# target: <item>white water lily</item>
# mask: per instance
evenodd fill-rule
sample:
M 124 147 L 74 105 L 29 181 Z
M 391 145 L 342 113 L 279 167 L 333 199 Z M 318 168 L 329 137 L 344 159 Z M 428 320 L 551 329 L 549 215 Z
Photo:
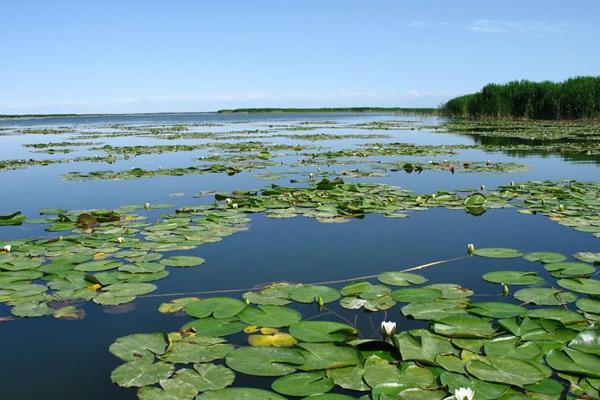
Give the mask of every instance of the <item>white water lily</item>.
M 391 337 L 396 331 L 396 323 L 391 321 L 383 321 L 381 324 L 381 329 L 383 334 L 387 337 Z
M 150 204 L 151 203 L 147 202 L 144 204 L 144 207 L 147 211 L 150 207 Z
M 474 396 L 474 391 L 470 388 L 460 387 L 454 391 L 454 396 L 455 400 L 473 400 Z
M 119 244 L 120 242 L 120 244 L 124 242 L 126 240 L 122 237 L 117 237 L 117 239 L 116 239 Z
M 470 243 L 467 245 L 467 249 L 469 254 L 473 254 L 475 252 L 475 248 L 474 244 Z
M 227 204 L 231 204 L 232 201 L 231 198 L 226 198 L 225 201 Z
M 2 251 L 5 252 L 11 252 L 12 248 L 12 247 L 9 243 L 8 245 L 4 245 L 2 248 Z
M 233 209 L 237 209 L 238 208 L 238 204 L 237 203 L 233 203 L 232 206 Z

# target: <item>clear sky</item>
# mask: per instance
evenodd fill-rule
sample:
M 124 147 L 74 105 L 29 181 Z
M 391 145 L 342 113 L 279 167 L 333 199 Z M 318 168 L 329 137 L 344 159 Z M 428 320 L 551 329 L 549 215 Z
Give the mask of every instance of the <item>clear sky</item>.
M 436 106 L 449 97 L 475 91 L 488 82 L 503 82 L 516 79 L 561 80 L 577 75 L 600 75 L 600 1 L 555 0 L 549 1 L 391 1 L 364 0 L 182 1 L 14 1 L 0 0 L 0 114 L 49 113 L 204 111 L 236 107 L 373 106 Z

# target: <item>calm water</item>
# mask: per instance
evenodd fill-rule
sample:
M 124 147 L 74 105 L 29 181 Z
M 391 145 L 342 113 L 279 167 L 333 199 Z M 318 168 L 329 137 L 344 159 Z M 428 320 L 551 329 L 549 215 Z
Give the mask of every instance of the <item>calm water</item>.
M 525 251 L 552 250 L 569 255 L 579 251 L 600 251 L 600 240 L 591 235 L 561 226 L 542 216 L 525 216 L 512 209 L 492 210 L 477 218 L 456 210 L 431 209 L 400 220 L 372 216 L 342 224 L 324 224 L 303 217 L 283 220 L 266 218 L 261 214 L 251 215 L 250 229 L 183 254 L 195 254 L 206 258 L 206 263 L 198 268 L 172 269 L 169 277 L 157 282 L 159 297 L 140 298 L 119 313 L 93 304 L 85 305 L 86 318 L 78 321 L 57 320 L 50 317 L 18 320 L 0 324 L 0 331 L 4 344 L 0 369 L 0 399 L 124 400 L 136 398 L 134 390 L 126 390 L 111 384 L 109 374 L 121 362 L 106 351 L 108 346 L 117 337 L 137 332 L 170 331 L 177 329 L 187 321 L 186 317 L 157 313 L 158 304 L 174 298 L 170 293 L 252 287 L 271 281 L 317 282 L 378 273 L 464 255 L 466 244 L 473 241 L 477 246 L 515 247 Z M 272 182 L 254 178 L 265 170 L 245 172 L 232 176 L 213 174 L 147 178 L 121 181 L 65 181 L 60 176 L 66 172 L 141 167 L 148 169 L 193 165 L 195 159 L 208 152 L 201 150 L 135 157 L 109 165 L 102 163 L 60 164 L 0 172 L 0 215 L 20 210 L 33 219 L 40 208 L 59 207 L 70 209 L 113 208 L 132 203 L 169 203 L 182 206 L 210 200 L 193 198 L 199 191 L 223 191 L 264 187 Z M 220 132 L 250 129 L 275 129 L 279 126 L 309 121 L 336 121 L 321 128 L 297 133 L 350 133 L 391 135 L 386 139 L 349 139 L 314 142 L 285 138 L 259 139 L 273 143 L 313 144 L 328 150 L 346 148 L 369 142 L 405 142 L 419 144 L 473 144 L 478 138 L 433 132 L 429 129 L 411 130 L 364 130 L 348 127 L 353 124 L 394 119 L 414 121 L 419 127 L 438 123 L 433 117 L 373 114 L 276 114 L 258 115 L 176 114 L 15 120 L 0 120 L 0 159 L 71 157 L 94 154 L 85 147 L 66 155 L 31 154 L 22 144 L 71 140 L 77 133 L 54 135 L 11 135 L 12 129 L 65 127 L 80 131 L 108 130 L 113 125 L 216 124 L 220 126 L 194 126 L 193 131 Z M 522 173 L 470 173 L 424 172 L 420 174 L 393 173 L 385 178 L 370 178 L 365 181 L 383 182 L 423 192 L 464 187 L 494 186 L 512 181 L 569 178 L 581 180 L 597 180 L 600 175 L 596 160 L 574 161 L 555 156 L 523 156 L 470 150 L 459 153 L 460 160 L 518 162 L 530 165 L 532 170 Z M 538 265 L 520 259 L 500 260 L 469 257 L 422 271 L 433 282 L 455 282 L 474 289 L 479 296 L 497 296 L 498 287 L 482 282 L 480 275 L 495 269 L 535 269 Z M 204 143 L 206 139 L 163 140 L 145 137 L 101 138 L 88 140 L 113 145 Z M 0 228 L 0 242 L 16 238 L 49 234 L 36 225 Z M 372 334 L 371 323 L 378 326 L 382 314 L 359 313 L 360 330 L 366 337 Z M 421 325 L 403 318 L 396 307 L 388 311 L 389 319 L 396 319 L 402 329 Z M 235 384 L 260 385 L 263 381 L 243 378 Z M 300 310 L 307 316 L 317 313 L 313 307 Z M 352 319 L 355 313 L 336 308 L 339 312 Z M 286 185 L 290 176 L 275 182 Z M 0 317 L 9 311 L 0 305 Z M 451 157 L 420 157 L 425 160 Z

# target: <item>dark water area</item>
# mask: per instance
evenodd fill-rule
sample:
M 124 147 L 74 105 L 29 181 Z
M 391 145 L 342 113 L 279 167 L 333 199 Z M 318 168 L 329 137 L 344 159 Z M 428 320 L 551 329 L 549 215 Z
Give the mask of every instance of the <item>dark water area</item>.
M 456 283 L 475 290 L 473 301 L 490 301 L 502 295 L 500 286 L 483 282 L 481 274 L 500 269 L 535 270 L 543 277 L 549 276 L 540 263 L 529 262 L 520 258 L 504 260 L 465 256 L 467 243 L 474 243 L 479 247 L 511 247 L 526 251 L 555 251 L 569 256 L 578 251 L 600 252 L 600 238 L 558 224 L 541 215 L 522 215 L 514 208 L 489 210 L 477 218 L 461 210 L 433 209 L 408 212 L 408 218 L 390 219 L 375 215 L 338 224 L 325 224 L 309 218 L 271 219 L 260 213 L 251 215 L 249 229 L 193 250 L 171 253 L 201 256 L 207 263 L 195 268 L 171 269 L 168 278 L 155 282 L 159 290 L 126 306 L 104 307 L 91 303 L 82 306 L 87 314 L 83 320 L 69 321 L 49 317 L 18 319 L 0 324 L 0 334 L 4 344 L 0 366 L 0 400 L 56 399 L 67 400 L 136 399 L 135 390 L 121 388 L 111 383 L 110 372 L 122 362 L 108 352 L 107 347 L 118 337 L 138 332 L 174 331 L 190 320 L 187 316 L 161 314 L 156 310 L 161 303 L 196 292 L 226 289 L 241 289 L 234 296 L 267 283 L 280 281 L 310 283 L 357 277 L 402 269 L 444 259 L 459 259 L 419 271 L 433 283 Z M 227 191 L 265 187 L 271 183 L 286 184 L 291 177 L 275 181 L 256 180 L 256 174 L 266 170 L 246 171 L 236 175 L 215 174 L 158 177 L 117 181 L 66 181 L 60 175 L 77 170 L 144 168 L 173 165 L 188 166 L 201 152 L 176 152 L 132 158 L 110 166 L 91 163 L 63 164 L 0 172 L 0 215 L 19 210 L 33 219 L 41 208 L 62 207 L 68 209 L 114 208 L 133 203 L 171 203 L 176 207 L 211 202 L 213 196 L 195 197 L 200 191 Z M 11 128 L 67 127 L 93 130 L 115 124 L 134 125 L 216 123 L 224 126 L 197 128 L 204 130 L 259 129 L 264 126 L 312 121 L 336 121 L 307 132 L 328 133 L 388 134 L 391 138 L 374 140 L 381 143 L 403 142 L 419 144 L 498 144 L 495 140 L 435 132 L 430 129 L 363 130 L 354 128 L 352 124 L 405 118 L 424 126 L 438 123 L 436 117 L 338 113 L 293 114 L 175 114 L 0 120 L 0 158 L 8 159 L 28 156 L 21 144 L 67 140 L 70 134 L 46 135 L 12 135 Z M 366 178 L 365 182 L 383 182 L 424 193 L 484 185 L 490 188 L 513 181 L 560 179 L 596 180 L 600 176 L 596 159 L 574 156 L 468 150 L 455 157 L 461 159 L 519 162 L 531 166 L 530 171 L 514 173 L 455 173 L 425 171 L 421 174 L 397 172 L 382 178 Z M 377 337 L 382 314 L 352 311 L 331 303 L 331 310 L 349 320 L 356 320 L 364 337 Z M 21 237 L 56 236 L 37 225 L 24 224 L 16 227 L 0 227 L 0 244 Z M 400 315 L 400 304 L 387 311 L 386 318 L 397 321 L 399 330 L 425 326 L 423 322 L 408 320 Z M 103 138 L 91 141 L 126 144 L 173 143 L 144 137 Z M 269 386 L 271 380 L 247 376 L 237 378 L 235 385 Z M 318 144 L 334 149 L 364 143 L 363 139 L 344 139 Z M 280 138 L 262 139 L 274 143 L 312 143 L 308 141 Z M 319 312 L 312 306 L 298 308 L 307 317 Z M 0 304 L 0 316 L 8 315 L 8 308 Z M 157 210 L 148 215 L 157 219 L 163 210 Z M 241 343 L 244 335 L 237 335 L 231 341 Z M 424 157 L 421 159 L 443 159 L 449 157 Z M 330 284 L 340 289 L 344 284 Z

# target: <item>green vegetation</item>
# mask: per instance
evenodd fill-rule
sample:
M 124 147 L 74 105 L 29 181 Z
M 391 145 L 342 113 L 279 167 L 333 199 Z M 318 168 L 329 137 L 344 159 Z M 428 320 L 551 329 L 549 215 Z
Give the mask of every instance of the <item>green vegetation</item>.
M 500 259 L 526 260 L 531 263 L 542 263 L 547 271 L 556 271 L 548 283 L 534 271 L 499 271 L 483 274 L 484 281 L 501 285 L 504 295 L 493 300 L 477 301 L 473 290 L 451 283 L 424 285 L 429 279 L 411 272 L 424 266 L 337 281 L 339 288 L 324 285 L 278 282 L 242 294 L 243 301 L 234 297 L 178 298 L 159 306 L 160 313 L 187 314 L 188 322 L 177 330 L 170 332 L 138 333 L 118 338 L 108 350 L 123 362 L 111 374 L 112 381 L 121 387 L 137 389 L 138 399 L 201 400 L 257 399 L 280 400 L 290 396 L 312 399 L 351 400 L 356 398 L 377 400 L 396 399 L 451 400 L 478 399 L 591 399 L 600 396 L 600 375 L 597 370 L 600 358 L 598 321 L 600 317 L 600 281 L 589 277 L 597 271 L 594 265 L 578 262 L 555 262 L 568 259 L 560 253 L 543 251 L 523 254 L 518 248 L 476 248 L 470 244 L 469 253 L 485 265 Z M 269 379 L 271 391 L 252 387 L 231 387 L 238 376 L 261 376 L 261 383 Z M 422 320 L 423 328 L 397 332 L 397 322 L 411 319 Z M 355 312 L 353 321 L 331 310 L 339 300 L 339 306 Z M 373 332 L 360 330 L 358 320 L 370 318 Z M 300 307 L 312 303 L 316 308 L 306 316 L 290 306 Z M 508 285 L 526 286 L 509 296 Z M 401 316 L 387 311 L 399 303 Z M 371 316 L 382 318 L 376 328 Z M 575 302 L 576 311 L 566 307 Z
M 432 114 L 437 112 L 437 108 L 414 108 L 392 107 L 332 107 L 328 108 L 250 108 L 228 109 L 219 110 L 218 113 L 287 113 L 291 112 L 298 113 L 312 113 L 335 112 L 360 112 L 364 113 L 371 112 L 375 113 L 382 112 L 386 113 L 389 112 L 399 113 L 403 112 L 412 113 L 425 113 Z
M 506 84 L 488 84 L 479 92 L 452 99 L 441 107 L 442 113 L 446 115 L 478 118 L 482 117 L 501 118 L 561 119 L 600 118 L 600 77 L 575 77 L 559 83 L 547 81 L 542 82 L 520 81 L 513 81 Z

